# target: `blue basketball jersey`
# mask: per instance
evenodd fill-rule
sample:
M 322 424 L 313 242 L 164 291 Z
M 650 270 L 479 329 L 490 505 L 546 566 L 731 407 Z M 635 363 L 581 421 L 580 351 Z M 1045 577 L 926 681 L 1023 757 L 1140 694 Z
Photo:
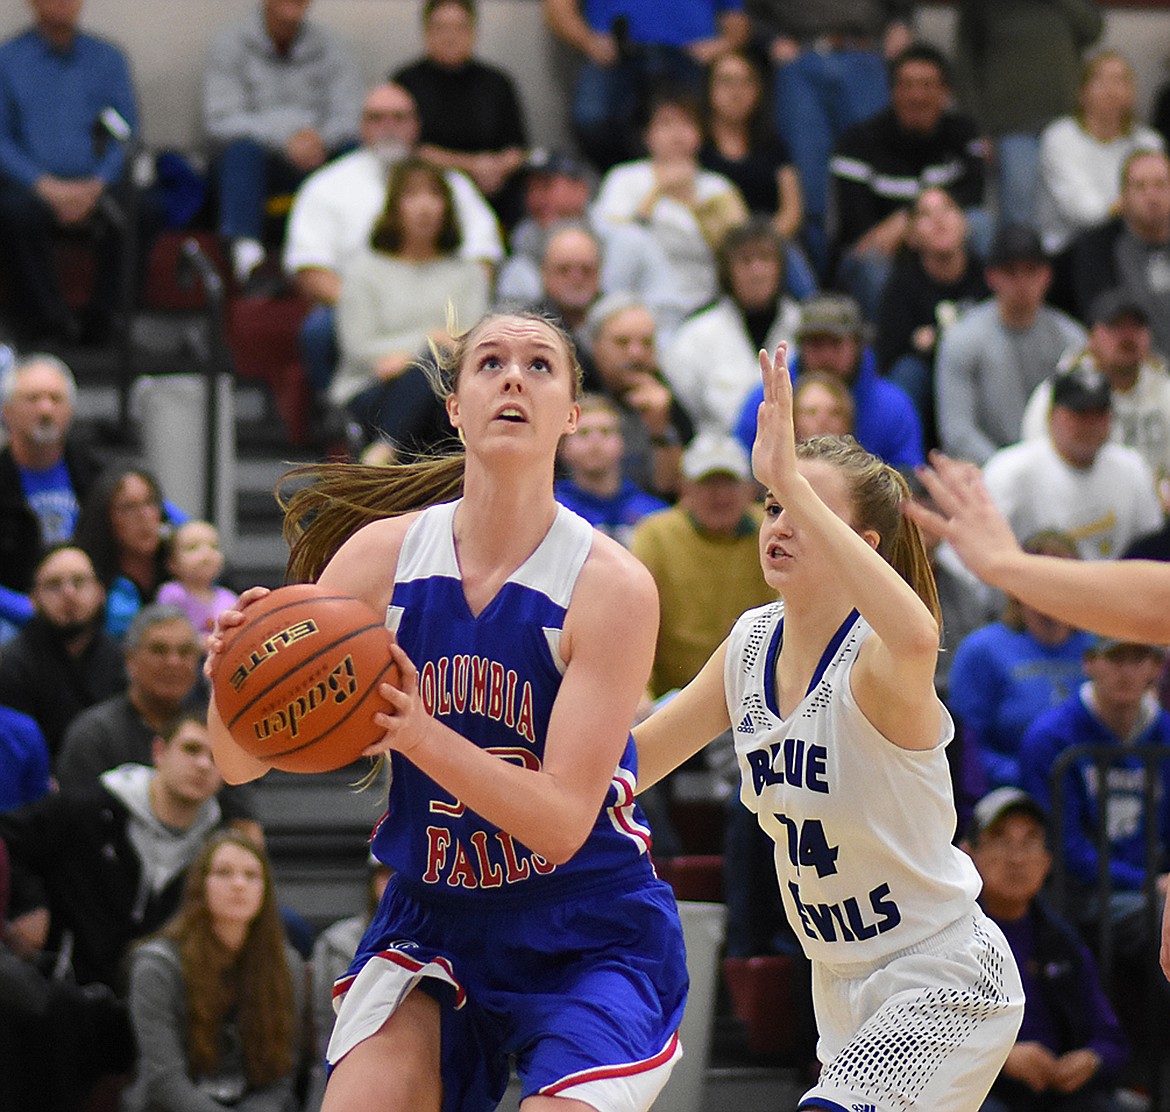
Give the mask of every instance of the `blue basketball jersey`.
M 430 714 L 483 749 L 530 769 L 541 768 L 549 719 L 565 667 L 559 649 L 564 620 L 578 576 L 593 544 L 593 531 L 587 522 L 562 506 L 544 539 L 479 615 L 472 615 L 465 598 L 454 545 L 453 522 L 457 501 L 424 510 L 404 537 L 386 623 L 419 670 L 419 692 Z M 588 887 L 591 882 L 612 885 L 615 877 L 651 877 L 649 828 L 634 800 L 637 751 L 629 737 L 590 837 L 569 862 L 554 866 L 475 813 L 399 754 L 393 753 L 388 811 L 376 828 L 372 843 L 375 856 L 395 869 L 404 883 L 425 892 L 427 900 L 553 900 Z

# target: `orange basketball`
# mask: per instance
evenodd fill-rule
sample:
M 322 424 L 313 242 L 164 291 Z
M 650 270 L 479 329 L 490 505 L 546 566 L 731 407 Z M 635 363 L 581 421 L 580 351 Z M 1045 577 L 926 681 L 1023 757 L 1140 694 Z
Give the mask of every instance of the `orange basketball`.
M 388 634 L 378 615 L 363 602 L 309 583 L 278 588 L 245 609 L 246 622 L 231 633 L 216 670 L 214 693 L 216 706 L 233 739 L 246 751 L 280 769 L 295 772 L 321 772 L 343 767 L 358 759 L 362 750 L 383 736 L 371 719 L 386 704 L 376 691 L 381 682 L 399 683 L 399 672 L 390 655 Z

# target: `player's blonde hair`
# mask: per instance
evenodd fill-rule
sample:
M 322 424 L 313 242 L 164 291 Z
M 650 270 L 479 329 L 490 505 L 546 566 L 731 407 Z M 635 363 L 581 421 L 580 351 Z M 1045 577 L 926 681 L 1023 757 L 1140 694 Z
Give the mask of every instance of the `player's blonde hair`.
M 902 506 L 912 498 L 906 479 L 894 468 L 863 448 L 853 436 L 813 436 L 795 446 L 798 458 L 822 460 L 839 470 L 845 477 L 851 498 L 854 517 L 853 527 L 859 532 L 872 529 L 880 536 L 877 551 L 912 587 L 941 628 L 942 618 L 936 583 L 929 558 L 919 527 L 902 513 Z
M 462 490 L 465 462 L 463 450 L 404 463 L 381 466 L 323 462 L 297 467 L 284 476 L 280 483 L 309 481 L 286 497 L 278 488 L 277 497 L 285 513 L 283 532 L 291 551 L 285 578 L 288 583 L 315 581 L 335 552 L 359 529 L 373 521 L 418 510 L 458 497 Z M 431 347 L 437 369 L 431 385 L 442 400 L 457 390 L 469 349 L 485 327 L 502 320 L 538 321 L 552 331 L 568 360 L 573 398 L 580 392 L 581 367 L 570 335 L 552 319 L 537 313 L 522 311 L 487 315 L 457 337 L 450 348 Z

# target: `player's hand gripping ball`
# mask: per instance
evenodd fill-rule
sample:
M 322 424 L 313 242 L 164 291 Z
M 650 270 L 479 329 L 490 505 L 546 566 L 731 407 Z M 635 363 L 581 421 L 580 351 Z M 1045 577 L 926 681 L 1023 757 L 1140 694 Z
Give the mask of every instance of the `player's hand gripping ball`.
M 399 671 L 390 654 L 390 638 L 378 614 L 361 601 L 308 583 L 278 588 L 244 609 L 245 622 L 230 633 L 215 673 L 214 694 L 216 706 L 233 739 L 249 753 L 279 769 L 294 772 L 320 772 L 341 768 L 357 760 L 364 749 L 380 740 L 383 732 L 374 725 L 373 715 L 387 706 L 377 691 L 383 681 L 399 686 Z

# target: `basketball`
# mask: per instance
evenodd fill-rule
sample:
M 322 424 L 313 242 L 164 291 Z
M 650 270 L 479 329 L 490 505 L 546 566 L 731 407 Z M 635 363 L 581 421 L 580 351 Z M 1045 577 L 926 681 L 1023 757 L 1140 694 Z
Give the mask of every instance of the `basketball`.
M 386 704 L 376 691 L 382 682 L 399 683 L 399 672 L 390 655 L 388 634 L 378 614 L 361 601 L 308 583 L 278 588 L 245 609 L 245 623 L 230 632 L 215 674 L 214 693 L 216 707 L 231 736 L 245 751 L 284 771 L 307 773 L 335 770 L 358 760 L 363 749 L 379 740 L 383 733 L 373 724 L 373 715 Z

